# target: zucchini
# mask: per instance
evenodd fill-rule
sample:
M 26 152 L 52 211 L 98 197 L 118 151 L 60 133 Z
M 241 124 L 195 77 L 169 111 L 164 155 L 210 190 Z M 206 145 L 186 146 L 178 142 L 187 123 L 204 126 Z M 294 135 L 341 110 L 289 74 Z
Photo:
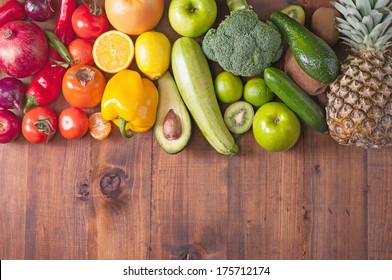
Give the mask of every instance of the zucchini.
M 297 84 L 282 71 L 273 67 L 269 67 L 264 70 L 264 80 L 267 85 L 288 107 L 294 111 L 304 124 L 319 132 L 327 132 L 328 128 L 322 108 L 307 94 L 297 86 Z
M 289 45 L 290 49 L 299 65 L 308 75 L 321 82 L 326 83 L 330 83 L 336 79 L 340 70 L 340 65 L 336 54 L 332 48 L 323 40 L 317 36 L 308 29 L 289 16 L 281 12 L 271 12 L 270 21 L 276 25 Z
M 191 115 L 204 136 L 211 145 L 218 152 L 225 155 L 235 155 L 239 150 L 232 135 L 229 131 L 224 122 L 217 99 L 208 62 L 200 46 L 196 40 L 188 37 L 181 37 L 175 41 L 172 47 L 172 53 L 171 60 L 173 75 L 181 96 Z

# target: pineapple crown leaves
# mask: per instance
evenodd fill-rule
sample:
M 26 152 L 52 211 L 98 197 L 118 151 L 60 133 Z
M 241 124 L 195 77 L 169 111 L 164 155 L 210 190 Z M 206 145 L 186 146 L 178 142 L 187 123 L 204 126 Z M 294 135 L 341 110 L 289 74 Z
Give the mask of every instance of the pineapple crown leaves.
M 388 41 L 392 38 L 392 29 L 389 28 L 392 21 L 392 3 L 388 0 L 340 0 L 332 3 L 335 8 L 342 14 L 343 18 L 337 17 L 337 27 L 341 35 L 341 39 L 353 49 L 357 51 L 362 50 L 386 50 L 392 43 Z

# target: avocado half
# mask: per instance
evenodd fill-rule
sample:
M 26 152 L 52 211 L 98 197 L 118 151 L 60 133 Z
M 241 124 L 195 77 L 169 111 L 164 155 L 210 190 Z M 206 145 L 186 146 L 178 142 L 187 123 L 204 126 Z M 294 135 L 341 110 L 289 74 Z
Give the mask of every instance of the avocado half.
M 158 79 L 159 102 L 158 104 L 156 121 L 154 127 L 154 135 L 157 141 L 164 151 L 170 154 L 174 154 L 180 152 L 189 142 L 191 134 L 191 120 L 190 115 L 179 93 L 177 86 L 173 77 L 168 70 L 162 77 Z M 174 123 L 178 134 L 174 133 L 169 133 Z

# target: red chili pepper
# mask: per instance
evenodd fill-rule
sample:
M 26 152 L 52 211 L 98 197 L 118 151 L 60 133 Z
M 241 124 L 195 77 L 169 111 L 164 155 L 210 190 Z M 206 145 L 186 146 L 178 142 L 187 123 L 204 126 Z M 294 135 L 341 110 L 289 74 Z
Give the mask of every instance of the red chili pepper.
M 55 49 L 51 47 L 49 53 L 49 58 L 45 66 L 39 71 L 30 84 L 26 91 L 26 104 L 24 108 L 24 112 L 27 112 L 32 106 L 49 104 L 55 100 L 59 94 L 61 89 L 63 77 L 67 69 L 54 61 L 64 62 L 63 59 Z M 75 34 L 73 30 L 71 20 L 73 11 L 77 8 L 76 0 L 62 0 L 60 4 L 60 9 L 59 9 L 54 32 L 54 33 L 66 47 L 74 38 Z
M 0 26 L 2 26 L 7 23 L 12 21 L 19 20 L 23 19 L 25 17 L 25 13 L 23 5 L 18 1 L 16 0 L 11 0 L 6 3 L 0 8 Z
M 74 39 L 75 35 L 72 25 L 72 15 L 77 6 L 76 0 L 63 0 L 61 2 L 59 11 L 54 32 L 55 34 L 66 47 L 69 43 Z

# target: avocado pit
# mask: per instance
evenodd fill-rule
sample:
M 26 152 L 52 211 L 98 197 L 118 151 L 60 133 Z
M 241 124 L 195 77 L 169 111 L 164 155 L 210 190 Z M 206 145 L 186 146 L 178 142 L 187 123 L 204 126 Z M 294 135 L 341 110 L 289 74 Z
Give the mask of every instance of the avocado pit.
M 179 116 L 175 113 L 173 109 L 170 109 L 167 114 L 164 120 L 163 125 L 163 134 L 166 139 L 172 141 L 172 140 L 176 140 L 181 137 L 182 131 L 181 122 Z

